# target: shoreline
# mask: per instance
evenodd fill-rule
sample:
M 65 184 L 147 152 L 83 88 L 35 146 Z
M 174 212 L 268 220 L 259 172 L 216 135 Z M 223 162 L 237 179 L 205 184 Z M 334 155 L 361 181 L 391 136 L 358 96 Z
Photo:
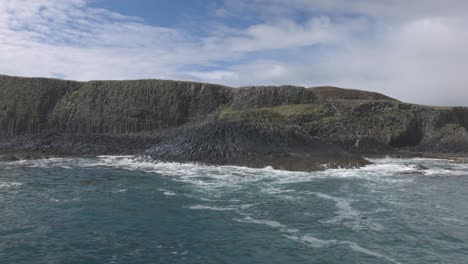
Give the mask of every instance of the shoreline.
M 193 162 L 217 165 L 236 165 L 254 167 L 271 166 L 278 169 L 302 171 L 317 170 L 323 164 L 330 164 L 334 167 L 358 167 L 369 163 L 362 157 L 420 157 L 453 159 L 459 162 L 466 162 L 468 147 L 468 107 L 433 107 L 406 103 L 378 93 L 333 87 L 261 86 L 236 88 L 213 84 L 189 82 L 155 80 L 74 82 L 55 79 L 27 78 L 0 75 L 0 135 L 0 154 L 5 159 L 29 159 L 58 156 L 135 155 L 148 155 L 150 159 L 173 162 Z
M 82 155 L 70 154 L 45 154 L 35 151 L 37 152 L 20 152 L 0 153 L 0 162 L 8 162 L 55 159 L 58 158 L 96 158 L 108 156 L 111 157 L 125 157 L 134 159 L 143 158 L 145 162 L 150 162 L 157 163 L 161 162 L 165 163 L 194 164 L 204 166 L 225 167 L 223 166 L 244 167 L 254 169 L 262 169 L 273 166 L 253 167 L 245 166 L 241 164 L 212 164 L 200 162 L 184 162 L 172 161 L 152 160 L 150 157 L 135 153 L 99 153 Z M 334 166 L 330 167 L 325 163 L 315 170 L 304 171 L 300 170 L 286 170 L 284 171 L 297 172 L 310 172 L 341 168 L 341 169 L 358 168 L 362 168 L 374 164 L 371 160 L 396 159 L 430 159 L 447 161 L 453 163 L 468 164 L 468 157 L 463 155 L 441 153 L 437 154 L 431 153 L 415 153 L 401 152 L 403 153 L 371 154 L 363 154 L 363 158 L 369 162 L 368 164 L 364 164 L 360 166 L 350 166 L 346 167 Z M 272 168 L 276 170 L 282 170 L 280 169 Z

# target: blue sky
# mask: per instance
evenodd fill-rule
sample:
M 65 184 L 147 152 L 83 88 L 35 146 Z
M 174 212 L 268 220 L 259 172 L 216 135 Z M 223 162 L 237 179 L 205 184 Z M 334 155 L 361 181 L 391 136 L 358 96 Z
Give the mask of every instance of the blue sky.
M 90 7 L 102 8 L 126 15 L 142 17 L 147 22 L 157 26 L 171 27 L 175 25 L 183 25 L 192 18 L 196 17 L 203 18 L 212 16 L 212 11 L 216 10 L 216 8 L 222 5 L 222 1 L 204 0 L 197 0 L 193 1 L 187 0 L 158 1 L 146 0 L 103 0 L 101 1 L 97 1 L 91 4 Z
M 427 104 L 468 105 L 468 76 L 465 72 L 468 67 L 468 31 L 468 0 L 394 0 L 390 1 L 372 0 L 177 0 L 168 1 L 154 0 L 1 0 L 0 5 L 0 74 L 47 77 L 78 80 L 151 78 L 189 80 L 224 84 L 236 87 L 250 85 L 279 85 L 288 84 L 304 86 L 330 85 L 378 91 L 406 101 Z

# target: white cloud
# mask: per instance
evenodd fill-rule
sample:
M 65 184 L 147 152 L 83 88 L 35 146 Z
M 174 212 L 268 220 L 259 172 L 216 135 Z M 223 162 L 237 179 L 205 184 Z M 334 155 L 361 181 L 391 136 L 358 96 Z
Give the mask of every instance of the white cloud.
M 223 46 L 234 52 L 249 52 L 261 50 L 284 49 L 303 47 L 319 44 L 335 44 L 350 37 L 351 34 L 366 30 L 367 26 L 365 22 L 359 19 L 337 19 L 333 20 L 329 17 L 317 17 L 308 20 L 305 24 L 300 24 L 288 19 L 278 20 L 271 23 L 264 23 L 252 25 L 244 30 L 238 32 L 237 36 L 230 37 L 220 36 L 210 39 L 213 42 L 207 43 L 212 46 Z
M 190 72 L 186 72 L 184 73 L 188 76 L 194 77 L 198 80 L 204 81 L 221 83 L 226 82 L 231 82 L 234 80 L 238 80 L 239 76 L 234 72 L 230 71 L 210 71 L 208 72 L 192 71 Z
M 170 78 L 174 76 L 185 76 L 189 78 L 212 81 L 222 81 L 233 76 L 226 76 L 226 71 L 218 70 L 211 73 L 193 72 L 188 75 L 178 70 L 185 65 L 198 64 L 209 64 L 213 61 L 239 59 L 245 52 L 293 48 L 342 40 L 356 24 L 343 21 L 333 21 L 325 17 L 312 19 L 303 25 L 287 20 L 277 21 L 273 24 L 266 23 L 253 25 L 244 30 L 233 28 L 223 27 L 208 37 L 202 38 L 185 34 L 179 29 L 158 27 L 145 24 L 140 19 L 126 16 L 105 10 L 89 8 L 86 0 L 67 1 L 63 0 L 6 0 L 0 4 L 0 12 L 2 19 L 0 23 L 0 69 L 2 73 L 32 76 L 53 76 L 62 75 L 66 78 L 82 80 L 95 79 L 155 78 Z
M 322 13 L 333 14 L 366 15 L 372 17 L 381 22 L 385 21 L 402 22 L 423 17 L 446 16 L 465 16 L 468 9 L 468 2 L 464 0 L 447 0 L 443 1 L 437 0 L 389 0 L 385 1 L 369 0 L 290 0 L 286 1 L 282 0 L 224 0 L 224 5 L 220 7 L 218 12 L 234 16 L 250 14 L 264 20 L 272 20 L 279 16 L 296 16 L 297 12 Z
M 6 0 L 0 4 L 0 57 L 0 69 L 1 73 L 34 76 L 56 76 L 58 72 L 66 78 L 82 80 L 97 79 L 107 79 L 146 78 L 153 76 L 162 78 L 170 75 L 177 65 L 187 57 L 190 61 L 190 56 L 184 56 L 193 44 L 186 41 L 184 34 L 174 29 L 146 25 L 137 18 L 125 16 L 105 10 L 88 8 L 85 0 Z
M 468 2 L 455 0 L 442 2 L 437 0 L 385 1 L 359 0 L 355 1 L 339 0 L 322 1 L 316 0 L 292 0 L 287 2 L 278 0 L 228 1 L 223 8 L 225 13 L 234 16 L 247 12 L 269 23 L 276 21 L 277 17 L 294 17 L 300 12 L 336 16 L 342 14 L 351 21 L 366 23 L 370 29 L 366 34 L 360 36 L 360 31 L 348 30 L 339 46 L 332 49 L 322 51 L 319 58 L 312 52 L 303 51 L 301 58 L 271 61 L 266 64 L 262 60 L 249 62 L 244 65 L 235 65 L 229 69 L 238 72 L 239 80 L 231 80 L 232 84 L 245 85 L 245 80 L 255 83 L 268 84 L 286 83 L 309 86 L 325 84 L 378 91 L 406 101 L 428 104 L 468 105 L 465 98 L 468 98 L 468 76 L 464 73 L 468 65 L 468 33 L 465 29 L 468 25 Z M 267 65 L 281 66 L 284 70 L 282 75 L 272 76 Z M 281 39 L 288 34 L 279 33 L 270 39 Z M 336 30 L 337 24 L 331 27 Z
M 378 91 L 407 101 L 430 104 L 468 104 L 464 98 L 468 98 L 468 76 L 464 72 L 468 67 L 468 31 L 468 1 L 415 0 L 411 1 L 335 0 L 228 0 L 198 27 L 205 31 L 204 36 L 189 33 L 182 28 L 169 28 L 146 24 L 141 18 L 127 16 L 102 9 L 90 8 L 90 0 L 1 0 L 0 5 L 0 73 L 27 76 L 61 77 L 80 80 L 103 79 L 170 78 L 213 82 L 236 86 L 293 84 L 306 86 L 333 85 Z M 224 23 L 226 19 L 239 19 L 244 26 L 228 25 Z M 207 67 L 214 70 L 199 70 Z

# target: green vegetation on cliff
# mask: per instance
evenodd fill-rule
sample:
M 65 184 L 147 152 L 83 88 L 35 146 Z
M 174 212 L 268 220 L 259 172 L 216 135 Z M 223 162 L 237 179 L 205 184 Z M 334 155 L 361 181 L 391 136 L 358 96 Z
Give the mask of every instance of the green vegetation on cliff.
M 0 76 L 0 153 L 21 146 L 25 149 L 34 147 L 40 149 L 43 144 L 58 146 L 59 141 L 66 138 L 101 135 L 99 142 L 86 143 L 86 149 L 96 149 L 96 153 L 112 153 L 107 144 L 116 144 L 124 136 L 133 135 L 135 148 L 142 148 L 159 142 L 161 138 L 171 138 L 184 131 L 177 128 L 188 128 L 200 125 L 226 122 L 247 123 L 266 133 L 268 127 L 291 127 L 316 139 L 336 144 L 351 152 L 366 153 L 384 153 L 402 149 L 413 151 L 445 153 L 464 153 L 468 148 L 468 108 L 434 107 L 407 104 L 377 93 L 331 87 L 308 88 L 289 86 L 232 88 L 220 85 L 175 81 L 154 80 L 77 82 L 38 78 L 25 78 Z M 84 147 L 71 144 L 67 149 L 71 154 Z

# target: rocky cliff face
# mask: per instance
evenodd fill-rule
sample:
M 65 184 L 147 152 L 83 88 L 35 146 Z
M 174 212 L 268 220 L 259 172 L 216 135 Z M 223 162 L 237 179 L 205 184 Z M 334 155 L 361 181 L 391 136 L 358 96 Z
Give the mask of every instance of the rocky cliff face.
M 407 104 L 377 93 L 331 87 L 307 88 L 290 86 L 233 88 L 218 85 L 188 82 L 154 80 L 77 82 L 48 79 L 0 76 L 0 153 L 36 151 L 51 154 L 134 154 L 150 148 L 153 158 L 207 162 L 213 163 L 210 159 L 216 159 L 219 164 L 236 163 L 251 157 L 237 154 L 234 146 L 244 146 L 242 150 L 266 157 L 276 149 L 285 160 L 296 152 L 304 157 L 324 153 L 324 146 L 334 150 L 328 159 L 347 156 L 342 153 L 343 149 L 353 153 L 378 154 L 395 153 L 402 150 L 411 152 L 464 154 L 468 149 L 468 108 L 433 107 Z M 273 163 L 279 156 L 271 155 L 259 164 Z M 231 142 L 231 149 L 223 152 L 221 145 Z M 302 145 L 321 151 L 308 152 L 298 146 Z M 205 155 L 213 149 L 218 149 L 211 158 Z M 202 144 L 206 148 L 201 148 L 201 141 L 212 141 L 211 145 Z M 218 155 L 232 155 L 227 160 Z M 169 144 L 178 148 L 168 148 Z M 232 140 L 237 137 L 239 141 Z
M 77 89 L 63 97 L 57 104 L 50 116 L 50 126 L 64 132 L 75 133 L 102 133 L 123 134 L 161 129 L 180 125 L 193 118 L 210 114 L 221 106 L 230 102 L 232 98 L 229 88 L 216 85 L 183 82 L 167 81 L 143 80 L 139 81 L 129 81 L 119 82 L 115 81 L 105 82 L 99 82 L 95 81 L 83 84 Z
M 219 108 L 228 106 L 238 110 L 243 110 L 288 104 L 303 104 L 312 103 L 317 99 L 313 92 L 301 87 L 256 87 L 235 89 L 219 85 L 198 83 L 156 80 L 76 82 L 37 78 L 21 78 L 5 76 L 0 76 L 0 136 L 16 136 L 26 134 L 32 134 L 47 130 L 71 133 L 100 133 L 123 134 L 146 131 L 150 131 L 182 125 L 190 120 L 209 115 L 216 112 Z
M 82 84 L 76 82 L 47 79 L 35 79 L 0 76 L 0 137 L 11 137 L 23 134 L 34 134 L 50 128 L 49 121 L 56 105 L 63 97 L 79 88 Z
M 407 104 L 392 100 L 327 100 L 321 104 L 317 113 L 310 115 L 304 112 L 296 114 L 292 119 L 303 127 L 310 134 L 327 141 L 336 143 L 353 152 L 371 154 L 383 153 L 401 149 L 409 151 L 435 153 L 455 153 L 464 154 L 468 149 L 466 122 L 466 108 L 432 107 Z

